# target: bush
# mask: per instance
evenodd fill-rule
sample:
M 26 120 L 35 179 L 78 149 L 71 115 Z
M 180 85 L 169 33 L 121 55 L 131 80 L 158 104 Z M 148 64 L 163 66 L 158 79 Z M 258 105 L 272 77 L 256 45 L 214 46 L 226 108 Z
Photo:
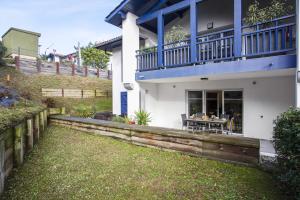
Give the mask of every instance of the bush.
M 280 115 L 275 122 L 275 126 L 274 131 L 275 133 L 274 138 L 275 148 L 278 155 L 278 159 L 276 171 L 276 178 L 280 181 L 282 190 L 290 199 L 300 199 L 300 110 L 298 109 L 290 108 L 288 111 Z
M 91 106 L 87 106 L 82 104 L 80 105 L 74 106 L 74 113 L 73 115 L 77 117 L 86 118 L 91 118 L 95 115 L 96 111 L 95 112 L 95 107 Z
M 150 113 L 146 113 L 148 112 L 141 110 L 137 112 L 135 112 L 135 118 L 136 120 L 138 125 L 148 125 L 149 122 L 151 122 Z
M 113 117 L 112 121 L 115 122 L 121 123 L 125 123 L 125 118 L 124 118 L 120 116 L 116 116 L 114 117 Z
M 46 99 L 41 102 L 47 106 L 47 108 L 55 108 L 56 106 L 55 100 L 51 98 L 48 98 Z

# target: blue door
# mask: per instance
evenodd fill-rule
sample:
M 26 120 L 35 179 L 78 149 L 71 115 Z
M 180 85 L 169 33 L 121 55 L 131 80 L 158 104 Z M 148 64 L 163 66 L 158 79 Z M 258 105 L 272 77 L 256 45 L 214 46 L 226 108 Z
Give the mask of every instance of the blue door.
M 127 96 L 127 92 L 121 92 L 121 115 L 123 116 L 127 116 L 128 112 L 127 114 L 128 111 L 127 110 L 128 103 Z

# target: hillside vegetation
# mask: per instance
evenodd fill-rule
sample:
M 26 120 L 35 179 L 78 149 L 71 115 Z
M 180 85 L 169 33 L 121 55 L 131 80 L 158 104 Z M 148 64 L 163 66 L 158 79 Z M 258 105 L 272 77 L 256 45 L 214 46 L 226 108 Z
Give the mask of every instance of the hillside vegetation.
M 80 99 L 64 98 L 60 97 L 56 98 L 51 98 L 49 101 L 49 98 L 42 97 L 41 88 L 49 88 L 58 89 L 62 88 L 67 89 L 98 89 L 107 91 L 111 91 L 112 87 L 112 84 L 110 80 L 101 80 L 96 78 L 71 76 L 53 75 L 49 76 L 45 75 L 25 75 L 17 71 L 13 68 L 7 67 L 0 67 L 0 84 L 8 86 L 17 90 L 21 96 L 34 102 L 38 104 L 47 101 L 52 103 L 54 107 L 60 107 L 64 106 L 68 112 L 75 115 L 78 111 L 84 110 L 105 111 L 111 111 L 112 106 L 111 102 L 111 98 L 102 98 Z M 7 75 L 10 75 L 10 82 L 7 82 Z

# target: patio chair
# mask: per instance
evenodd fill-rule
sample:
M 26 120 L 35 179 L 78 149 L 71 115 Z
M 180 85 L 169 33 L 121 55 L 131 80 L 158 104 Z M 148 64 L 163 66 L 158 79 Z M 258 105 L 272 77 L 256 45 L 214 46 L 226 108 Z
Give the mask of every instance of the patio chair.
M 185 114 L 181 114 L 182 122 L 182 130 L 184 130 L 184 128 L 189 129 L 187 130 L 192 129 L 193 133 L 196 129 L 197 131 L 197 124 L 193 123 L 188 123 L 187 120 L 187 115 Z

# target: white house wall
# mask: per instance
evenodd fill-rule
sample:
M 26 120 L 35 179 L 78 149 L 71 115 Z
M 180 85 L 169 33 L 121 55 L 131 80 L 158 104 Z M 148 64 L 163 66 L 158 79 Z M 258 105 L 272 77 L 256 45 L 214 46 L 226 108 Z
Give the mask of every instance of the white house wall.
M 122 59 L 122 50 L 120 46 L 119 48 L 117 48 L 113 49 L 113 54 L 111 58 L 112 66 L 113 80 L 112 78 L 113 96 L 113 113 L 117 115 L 120 115 L 121 113 L 121 106 L 120 99 L 121 99 L 120 95 L 121 91 L 123 91 L 125 90 L 122 84 L 122 63 L 121 65 Z
M 136 50 L 138 50 L 140 46 L 140 33 L 139 28 L 136 23 L 137 16 L 129 12 L 128 12 L 126 16 L 126 19 L 123 20 L 122 25 L 122 51 L 123 57 L 122 55 L 123 61 L 123 82 L 126 83 L 132 84 L 133 88 L 133 90 L 128 90 L 128 114 L 130 115 L 139 110 L 140 99 L 139 97 L 140 93 L 139 86 L 136 82 L 135 79 L 135 75 L 137 67 L 136 56 Z
M 281 77 L 237 80 L 229 80 L 196 82 L 178 83 L 163 83 L 157 84 L 141 83 L 141 86 L 147 93 L 145 97 L 145 109 L 149 112 L 151 112 L 153 126 L 167 127 L 182 129 L 181 114 L 187 113 L 186 92 L 188 90 L 215 90 L 242 89 L 244 97 L 243 101 L 244 105 L 244 112 L 243 116 L 244 126 L 244 136 L 248 137 L 266 139 L 272 139 L 273 121 L 277 115 L 287 110 L 291 106 L 295 104 L 294 84 L 295 78 L 290 76 L 288 77 Z M 255 80 L 256 85 L 252 84 Z

